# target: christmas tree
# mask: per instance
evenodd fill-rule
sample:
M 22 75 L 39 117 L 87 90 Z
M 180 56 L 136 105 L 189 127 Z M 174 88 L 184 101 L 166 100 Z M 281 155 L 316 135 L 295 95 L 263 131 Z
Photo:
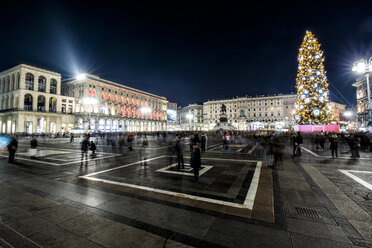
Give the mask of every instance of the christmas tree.
M 328 106 L 328 93 L 329 95 L 326 73 L 324 69 L 324 59 L 323 52 L 320 48 L 320 44 L 311 31 L 307 31 L 298 53 L 298 71 L 296 81 L 297 95 L 298 99 L 296 107 L 296 113 L 295 117 L 297 122 L 300 124 L 326 124 L 330 122 L 331 118 L 330 108 Z

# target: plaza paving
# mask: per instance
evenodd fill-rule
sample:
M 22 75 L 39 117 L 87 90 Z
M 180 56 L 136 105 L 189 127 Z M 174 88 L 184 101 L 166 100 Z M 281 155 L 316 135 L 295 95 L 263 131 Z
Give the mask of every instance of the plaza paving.
M 178 171 L 171 137 L 167 142 L 151 137 L 146 159 L 143 155 L 139 138 L 135 141 L 133 153 L 124 147 L 115 146 L 99 140 L 97 157 L 89 157 L 88 166 L 80 165 L 79 139 L 72 143 L 65 139 L 40 139 L 39 155 L 33 160 L 28 154 L 29 140 L 21 140 L 14 165 L 7 163 L 7 153 L 1 153 L 0 162 L 0 247 L 7 247 L 372 247 L 372 173 L 370 153 L 361 153 L 361 159 L 353 160 L 346 151 L 337 160 L 329 158 L 330 151 L 318 151 L 306 143 L 303 156 L 292 159 L 290 146 L 281 171 L 267 168 L 262 147 L 249 140 L 244 144 L 235 144 L 225 151 L 220 143 L 211 139 L 207 153 L 202 155 L 202 169 L 199 183 L 194 182 L 189 163 L 187 140 L 185 147 L 185 169 Z

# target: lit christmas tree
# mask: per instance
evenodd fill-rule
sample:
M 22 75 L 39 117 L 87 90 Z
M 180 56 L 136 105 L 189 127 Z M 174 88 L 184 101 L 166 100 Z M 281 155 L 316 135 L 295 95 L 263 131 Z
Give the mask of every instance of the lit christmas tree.
M 297 95 L 298 99 L 296 109 L 296 113 L 295 117 L 297 122 L 300 124 L 326 124 L 330 122 L 331 118 L 330 108 L 328 104 L 328 94 L 329 94 L 326 74 L 323 63 L 324 59 L 323 52 L 320 48 L 320 44 L 313 34 L 307 30 L 305 36 L 298 53 L 298 71 L 296 81 Z

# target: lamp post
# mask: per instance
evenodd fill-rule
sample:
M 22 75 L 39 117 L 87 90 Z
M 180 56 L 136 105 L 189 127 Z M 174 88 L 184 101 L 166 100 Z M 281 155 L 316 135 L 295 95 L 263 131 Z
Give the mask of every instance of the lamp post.
M 366 60 L 362 59 L 359 61 L 354 63 L 352 70 L 360 74 L 365 74 L 366 78 L 367 93 L 368 107 L 368 126 L 371 127 L 372 127 L 372 117 L 371 98 L 369 81 L 369 76 L 371 71 L 372 73 L 372 57 L 368 60 L 368 64 Z
M 192 120 L 194 116 L 190 113 L 189 112 L 186 116 L 186 117 L 189 121 L 189 128 L 191 131 L 191 120 Z

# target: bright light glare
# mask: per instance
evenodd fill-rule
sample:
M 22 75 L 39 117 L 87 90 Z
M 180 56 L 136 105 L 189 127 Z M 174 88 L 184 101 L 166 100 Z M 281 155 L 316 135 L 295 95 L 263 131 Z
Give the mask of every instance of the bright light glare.
M 351 111 L 346 111 L 342 114 L 346 117 L 351 117 L 353 114 L 353 112 Z
M 80 74 L 79 73 L 76 77 L 77 80 L 82 80 L 86 78 L 86 74 L 84 73 Z
M 97 104 L 98 100 L 97 102 L 97 99 L 89 97 L 86 97 L 82 99 L 83 104 L 88 105 L 93 105 Z
M 189 114 L 186 115 L 186 118 L 190 120 L 194 117 L 193 115 L 189 113 Z
M 357 69 L 356 69 L 358 73 L 364 73 L 366 69 L 366 65 L 364 61 L 362 61 L 357 64 Z
M 150 113 L 151 111 L 152 110 L 148 107 L 142 107 L 141 110 L 142 113 L 147 114 L 145 113 Z

